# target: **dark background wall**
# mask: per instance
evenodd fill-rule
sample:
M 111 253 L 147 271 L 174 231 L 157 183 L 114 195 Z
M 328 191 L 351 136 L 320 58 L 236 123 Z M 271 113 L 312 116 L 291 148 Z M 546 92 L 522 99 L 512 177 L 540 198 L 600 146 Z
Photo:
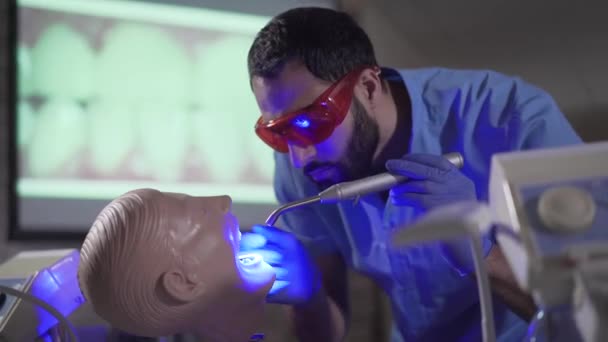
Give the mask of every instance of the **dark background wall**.
M 492 69 L 511 74 L 518 75 L 550 92 L 581 136 L 587 141 L 608 140 L 608 36 L 608 2 L 595 0 L 576 2 L 562 0 L 520 1 L 494 1 L 472 0 L 447 1 L 439 0 L 373 0 L 341 0 L 342 6 L 354 15 L 369 34 L 375 45 L 378 57 L 383 64 L 399 67 L 421 67 L 434 65 L 459 68 Z

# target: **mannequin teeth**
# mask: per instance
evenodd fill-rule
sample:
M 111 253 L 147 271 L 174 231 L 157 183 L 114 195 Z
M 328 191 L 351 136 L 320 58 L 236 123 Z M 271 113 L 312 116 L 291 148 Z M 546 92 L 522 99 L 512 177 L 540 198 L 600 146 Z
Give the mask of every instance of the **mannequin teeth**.
M 238 256 L 238 259 L 241 264 L 247 266 L 251 266 L 257 264 L 258 264 L 262 261 L 262 257 L 258 254 L 252 253 L 248 253 L 246 254 L 242 254 Z

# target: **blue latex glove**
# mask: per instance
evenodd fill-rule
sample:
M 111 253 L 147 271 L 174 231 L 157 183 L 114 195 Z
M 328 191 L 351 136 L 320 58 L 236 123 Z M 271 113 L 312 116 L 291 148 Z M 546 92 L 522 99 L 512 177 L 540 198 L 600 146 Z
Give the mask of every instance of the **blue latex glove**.
M 291 233 L 269 226 L 253 226 L 252 233 L 243 234 L 240 244 L 241 250 L 260 254 L 266 262 L 274 268 L 276 275 L 276 279 L 267 297 L 267 302 L 285 304 L 302 304 L 308 302 L 321 288 L 320 276 L 318 271 L 301 242 Z
M 425 154 L 409 154 L 400 159 L 388 160 L 386 166 L 389 172 L 408 177 L 408 181 L 392 188 L 390 194 L 391 201 L 396 205 L 410 206 L 427 211 L 434 207 L 459 201 L 467 201 L 476 200 L 476 192 L 474 183 L 445 158 L 440 156 Z
M 442 156 L 426 154 L 409 154 L 400 159 L 387 160 L 386 167 L 390 173 L 406 176 L 409 180 L 392 188 L 390 192 L 390 199 L 395 206 L 409 206 L 424 212 L 440 206 L 460 201 L 467 201 L 476 200 L 476 191 L 474 183 L 455 166 Z M 462 276 L 474 271 L 473 261 L 468 239 L 461 239 L 441 242 L 441 248 L 443 256 Z M 491 240 L 486 236 L 482 236 L 482 241 L 484 256 L 488 253 L 492 245 Z

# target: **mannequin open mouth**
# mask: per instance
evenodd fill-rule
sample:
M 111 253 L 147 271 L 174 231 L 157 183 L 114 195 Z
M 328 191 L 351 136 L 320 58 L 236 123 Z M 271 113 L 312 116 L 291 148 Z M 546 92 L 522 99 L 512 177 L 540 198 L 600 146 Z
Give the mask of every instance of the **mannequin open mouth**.
M 251 267 L 262 262 L 263 261 L 262 257 L 258 254 L 252 253 L 248 253 L 246 254 L 242 254 L 238 257 L 240 264 L 247 267 Z
M 239 273 L 244 281 L 256 289 L 263 286 L 274 280 L 275 273 L 273 268 L 266 262 L 265 262 L 261 254 L 249 252 L 245 252 L 237 255 Z
M 237 230 L 234 238 L 237 242 L 237 247 L 235 255 L 235 261 L 240 274 L 243 280 L 255 288 L 264 286 L 274 280 L 275 272 L 272 266 L 265 261 L 263 252 L 259 253 L 254 247 L 246 251 L 239 251 L 240 244 L 243 238 L 249 241 L 243 241 L 247 246 L 251 247 L 253 246 L 248 244 L 251 242 L 251 238 L 260 238 L 262 237 L 255 234 L 246 234 L 244 236 Z M 254 242 L 255 247 L 259 245 Z

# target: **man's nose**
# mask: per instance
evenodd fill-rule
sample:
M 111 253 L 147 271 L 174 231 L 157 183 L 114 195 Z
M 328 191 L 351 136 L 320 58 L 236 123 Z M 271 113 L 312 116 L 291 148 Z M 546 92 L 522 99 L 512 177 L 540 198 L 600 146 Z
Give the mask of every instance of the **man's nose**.
M 302 168 L 310 162 L 314 160 L 316 154 L 316 150 L 314 146 L 303 147 L 291 144 L 289 144 L 289 153 L 292 165 L 296 168 Z

